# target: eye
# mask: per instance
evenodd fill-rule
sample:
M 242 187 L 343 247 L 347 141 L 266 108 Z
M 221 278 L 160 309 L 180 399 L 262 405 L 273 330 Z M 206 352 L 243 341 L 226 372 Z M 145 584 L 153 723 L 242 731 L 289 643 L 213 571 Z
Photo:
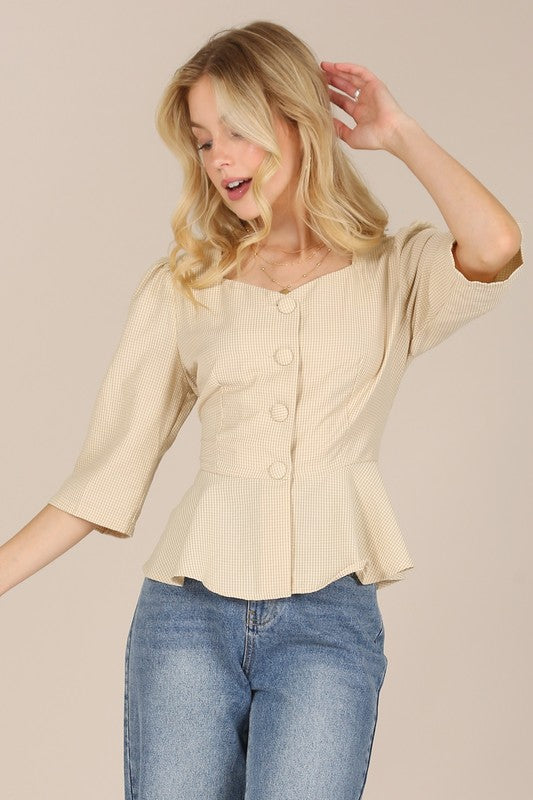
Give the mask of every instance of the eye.
M 197 151 L 201 151 L 205 149 L 211 149 L 212 143 L 213 142 L 207 142 L 201 145 L 197 145 Z M 244 138 L 237 132 L 233 131 L 232 130 L 231 135 L 236 138 Z

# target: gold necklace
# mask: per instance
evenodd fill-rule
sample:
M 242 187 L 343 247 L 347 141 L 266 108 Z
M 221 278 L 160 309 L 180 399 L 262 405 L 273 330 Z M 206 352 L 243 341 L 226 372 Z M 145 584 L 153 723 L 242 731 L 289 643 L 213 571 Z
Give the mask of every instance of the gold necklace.
M 285 262 L 271 262 L 266 259 L 258 253 L 257 245 L 255 249 L 255 254 L 259 256 L 263 262 L 272 266 L 291 266 Z M 311 249 L 309 255 L 303 260 L 308 261 L 318 252 L 326 245 L 322 244 Z M 304 252 L 303 251 L 294 251 L 297 252 Z M 283 252 L 289 252 L 287 251 L 280 251 Z
M 277 248 L 283 253 L 288 254 L 296 254 L 304 252 L 307 248 L 303 248 L 299 250 L 291 251 L 285 251 L 281 248 Z M 323 246 L 321 243 L 313 248 L 311 252 L 315 251 L 315 252 L 322 248 Z M 246 228 L 247 232 L 251 232 L 252 231 L 252 227 L 246 223 L 244 227 Z M 309 258 L 311 257 L 310 255 Z
M 289 284 L 284 286 L 280 283 L 267 272 L 263 267 L 259 268 L 275 283 L 282 287 L 280 293 L 286 294 L 290 292 L 292 288 L 293 284 Z M 302 278 L 306 277 L 318 267 L 325 259 L 331 250 L 331 248 L 328 248 L 326 254 L 317 262 L 313 268 L 308 271 L 299 277 Z M 273 264 L 267 261 L 263 258 L 262 260 L 270 264 L 277 266 L 289 266 L 286 264 Z M 257 246 L 255 249 L 254 258 L 258 255 Z
M 291 251 L 286 251 L 281 248 L 277 247 L 282 253 L 287 254 L 298 254 L 303 252 L 308 248 L 303 248 L 299 250 Z M 313 248 L 311 248 L 311 253 L 316 252 L 321 249 L 324 245 L 322 244 L 318 244 L 320 245 L 317 245 Z M 309 259 L 312 256 L 308 256 Z

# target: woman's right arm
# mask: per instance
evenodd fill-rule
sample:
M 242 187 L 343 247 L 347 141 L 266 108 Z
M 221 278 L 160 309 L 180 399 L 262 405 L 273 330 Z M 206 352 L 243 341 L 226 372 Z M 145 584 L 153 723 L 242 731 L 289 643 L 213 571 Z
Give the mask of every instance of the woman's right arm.
M 88 521 L 75 516 L 52 505 L 48 504 L 16 534 L 0 546 L 0 596 L 64 553 L 94 529 L 94 525 Z
M 161 458 L 171 445 L 197 399 L 181 360 L 178 338 L 176 291 L 167 259 L 159 259 L 145 271 L 132 296 L 120 338 L 101 383 L 83 445 L 72 472 L 50 499 L 85 516 L 76 516 L 49 503 L 13 537 L 0 546 L 0 596 L 65 552 L 95 528 L 103 533 L 130 537 Z

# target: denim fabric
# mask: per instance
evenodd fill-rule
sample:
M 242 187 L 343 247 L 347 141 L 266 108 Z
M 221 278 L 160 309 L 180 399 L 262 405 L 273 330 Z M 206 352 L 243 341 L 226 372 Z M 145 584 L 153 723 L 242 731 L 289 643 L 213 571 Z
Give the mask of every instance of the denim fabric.
M 124 714 L 124 768 L 126 800 L 358 800 L 363 796 L 377 720 L 379 695 L 387 668 L 383 621 L 377 601 L 376 583 L 362 584 L 354 574 L 348 574 L 316 591 L 274 599 L 249 600 L 221 595 L 206 588 L 201 581 L 187 577 L 182 587 L 144 577 L 126 644 Z

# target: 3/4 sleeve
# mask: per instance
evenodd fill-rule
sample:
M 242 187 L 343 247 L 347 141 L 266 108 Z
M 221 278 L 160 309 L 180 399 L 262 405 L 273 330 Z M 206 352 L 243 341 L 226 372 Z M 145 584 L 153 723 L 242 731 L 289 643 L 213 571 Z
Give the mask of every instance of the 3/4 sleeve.
M 487 312 L 496 306 L 509 284 L 515 279 L 523 262 L 521 248 L 498 273 L 491 283 L 467 279 L 455 265 L 452 249 L 455 240 L 452 232 L 440 230 L 430 223 L 418 221 L 399 230 L 394 237 L 391 266 L 401 283 L 401 293 L 406 305 L 406 312 L 410 321 L 411 331 L 409 355 L 416 356 L 434 347 L 467 322 Z
M 161 458 L 171 445 L 197 399 L 180 360 L 177 337 L 177 303 L 169 265 L 164 259 L 151 266 L 141 279 L 130 301 L 126 322 L 118 344 L 98 392 L 83 445 L 72 472 L 49 501 L 50 504 L 93 523 L 97 531 L 120 537 L 131 537 L 146 496 Z

